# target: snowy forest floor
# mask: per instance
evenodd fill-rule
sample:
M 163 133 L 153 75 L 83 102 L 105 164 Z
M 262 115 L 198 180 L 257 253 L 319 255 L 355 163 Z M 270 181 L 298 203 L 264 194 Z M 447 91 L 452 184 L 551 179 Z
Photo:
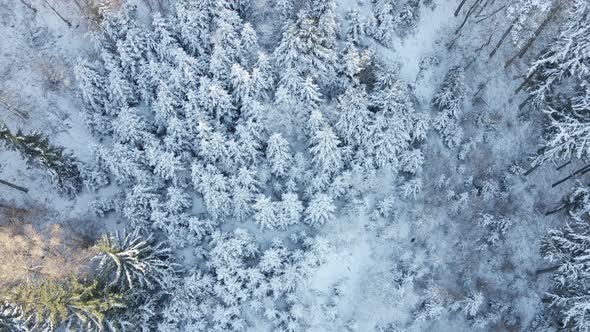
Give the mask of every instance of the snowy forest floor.
M 394 200 L 390 201 L 388 223 L 378 222 L 368 213 L 351 214 L 321 228 L 318 232 L 329 240 L 333 249 L 327 262 L 314 273 L 301 299 L 310 307 L 309 323 L 315 331 L 341 331 L 354 320 L 358 331 L 369 331 L 377 325 L 386 331 L 414 320 L 413 311 L 426 291 L 434 286 L 459 299 L 469 294 L 458 294 L 468 285 L 485 296 L 513 303 L 515 313 L 501 313 L 496 325 L 528 327 L 543 307 L 542 299 L 548 288 L 546 275 L 535 276 L 535 271 L 546 267 L 539 254 L 539 240 L 548 229 L 560 222 L 558 216 L 545 216 L 546 212 L 557 206 L 569 187 L 565 186 L 550 187 L 552 183 L 580 166 L 573 163 L 558 171 L 550 165 L 544 165 L 525 177 L 522 173 L 530 168 L 528 157 L 536 151 L 540 139 L 543 116 L 518 106 L 526 97 L 514 94 L 524 75 L 528 56 L 506 69 L 503 64 L 519 49 L 507 42 L 490 62 L 486 53 L 480 54 L 466 71 L 467 101 L 461 124 L 465 130 L 463 151 L 446 149 L 438 135 L 431 133 L 425 148 L 424 187 L 416 200 Z M 73 80 L 72 65 L 92 46 L 79 12 L 72 6 L 63 5 L 58 8 L 71 23 L 71 28 L 40 1 L 36 12 L 15 0 L 0 0 L 0 119 L 12 129 L 39 130 L 48 135 L 52 143 L 66 147 L 81 161 L 92 160 L 89 147 L 95 140 L 85 128 L 79 114 L 80 102 Z M 413 83 L 419 109 L 429 110 L 432 97 L 448 68 L 471 61 L 475 50 L 486 40 L 475 31 L 466 31 L 449 51 L 448 46 L 462 18 L 453 16 L 456 1 L 442 1 L 433 8 L 422 7 L 421 21 L 415 33 L 399 40 L 391 48 L 375 45 L 383 57 L 400 64 L 403 80 Z M 107 219 L 98 219 L 88 213 L 88 204 L 98 196 L 108 195 L 114 189 L 106 188 L 96 193 L 84 193 L 73 200 L 57 195 L 42 171 L 27 167 L 16 152 L 0 151 L 0 178 L 29 188 L 27 195 L 6 186 L 0 186 L 1 201 L 21 207 L 42 207 L 49 213 L 39 222 L 99 224 L 98 228 L 111 229 L 114 225 L 104 225 Z M 415 321 L 411 328 L 418 331 L 472 331 L 471 325 L 449 312 L 447 316 L 436 323 Z M 382 190 L 364 198 L 367 206 L 382 202 L 385 194 L 396 187 L 396 182 L 385 173 L 378 175 Z M 510 233 L 490 230 L 478 222 L 484 213 L 510 219 Z M 420 72 L 420 59 L 436 55 L 440 62 Z M 482 233 L 499 232 L 497 244 L 482 243 Z M 325 320 L 327 306 L 337 319 Z M 413 278 L 412 287 L 404 287 L 402 279 Z M 53 73 L 64 75 L 54 82 L 47 76 Z M 340 295 L 334 300 L 335 287 Z M 462 161 L 456 157 L 463 152 Z M 348 1 L 341 1 L 343 9 Z

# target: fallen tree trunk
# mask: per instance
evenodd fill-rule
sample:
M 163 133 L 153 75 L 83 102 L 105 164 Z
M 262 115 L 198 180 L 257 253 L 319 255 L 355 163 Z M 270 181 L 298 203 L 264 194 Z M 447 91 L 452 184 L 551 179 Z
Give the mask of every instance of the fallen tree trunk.
M 25 188 L 26 187 L 19 186 L 15 184 L 11 183 L 7 181 L 3 180 L 0 179 L 0 183 L 18 190 L 24 192 L 24 193 L 28 193 L 29 189 Z

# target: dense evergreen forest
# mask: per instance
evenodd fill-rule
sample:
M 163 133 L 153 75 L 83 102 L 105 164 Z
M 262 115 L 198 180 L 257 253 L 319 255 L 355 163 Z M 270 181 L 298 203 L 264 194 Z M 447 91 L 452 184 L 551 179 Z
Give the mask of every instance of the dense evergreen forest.
M 0 0 L 0 167 L 0 331 L 346 331 L 353 332 L 450 331 L 590 331 L 590 1 L 579 0 Z

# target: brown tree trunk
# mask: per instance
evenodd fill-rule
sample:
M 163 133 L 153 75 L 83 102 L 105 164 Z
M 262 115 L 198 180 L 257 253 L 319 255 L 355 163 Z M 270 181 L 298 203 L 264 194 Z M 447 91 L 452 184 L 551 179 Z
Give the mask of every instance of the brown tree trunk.
M 29 191 L 27 188 L 20 186 L 17 185 L 0 179 L 0 184 L 3 184 L 8 186 L 26 193 Z
M 24 0 L 20 0 L 20 2 L 35 13 L 37 13 L 37 9 L 33 7 L 31 3 L 29 3 Z
M 482 44 L 479 48 L 475 50 L 475 54 L 474 56 L 466 66 L 465 69 L 467 69 L 474 63 L 477 58 L 479 54 L 483 49 L 484 48 L 490 44 L 493 36 L 494 36 L 496 30 L 494 30 L 490 35 L 486 43 Z
M 535 273 L 536 276 L 546 273 L 553 272 L 557 270 L 558 270 L 561 265 L 557 265 L 555 266 L 554 266 L 542 269 L 536 270 Z
M 517 18 L 515 18 L 509 28 L 505 31 L 496 45 L 492 51 L 489 55 L 489 59 L 490 59 L 495 55 L 497 51 L 514 27 L 515 24 L 519 18 L 518 16 Z
M 470 17 L 473 12 L 477 7 L 482 0 L 476 0 L 473 4 L 469 9 L 462 23 L 459 27 L 455 32 L 455 34 L 458 34 L 466 24 Z
M 514 94 L 518 94 L 530 81 L 540 69 L 540 67 L 537 67 L 532 73 L 528 75 L 520 86 L 515 90 Z
M 585 174 L 586 172 L 590 171 L 590 165 L 587 165 L 573 173 L 566 177 L 553 184 L 552 183 L 552 188 L 576 176 Z
M 454 13 L 455 18 L 456 17 L 458 16 L 460 11 L 466 2 L 466 0 L 462 0 L 458 7 L 457 8 Z
M 503 5 L 491 13 L 481 18 L 474 23 L 480 23 L 489 18 L 492 17 L 506 7 Z M 485 8 L 485 3 L 483 8 L 482 6 L 482 9 Z
M 522 49 L 513 57 L 505 63 L 505 68 L 511 65 L 513 61 L 514 61 L 518 58 L 522 58 L 533 44 L 538 37 L 546 26 L 558 11 L 561 4 L 558 2 L 552 9 L 548 15 L 538 28 L 535 31 L 533 35 Z
M 532 173 L 535 170 L 539 167 L 540 167 L 541 164 L 540 163 L 532 167 L 524 173 L 523 172 L 523 176 L 525 176 L 525 177 Z
M 67 27 L 72 27 L 72 23 L 61 15 L 47 0 L 44 0 L 45 3 L 56 15 L 57 16 L 64 22 L 69 26 Z

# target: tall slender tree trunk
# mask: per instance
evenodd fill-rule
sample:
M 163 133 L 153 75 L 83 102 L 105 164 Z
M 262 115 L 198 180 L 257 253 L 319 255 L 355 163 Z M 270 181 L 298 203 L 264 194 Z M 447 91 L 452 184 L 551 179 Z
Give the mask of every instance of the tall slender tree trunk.
M 547 273 L 553 272 L 558 270 L 561 265 L 555 265 L 557 266 L 552 266 L 547 268 L 536 270 L 535 273 L 536 276 Z
M 535 170 L 540 167 L 541 164 L 540 163 L 532 167 L 524 173 L 523 172 L 523 176 L 525 176 L 525 177 L 529 175 Z
M 490 59 L 495 55 L 497 51 L 503 43 L 506 38 L 512 30 L 514 28 L 515 24 L 519 18 L 520 17 L 518 17 L 514 19 L 509 28 L 505 31 L 496 45 L 492 51 L 489 55 L 489 59 Z
M 492 17 L 506 7 L 504 5 L 495 10 L 491 13 L 481 18 L 474 23 L 477 23 L 475 24 L 480 23 L 489 18 Z M 485 7 L 485 4 L 484 5 Z
M 519 87 L 515 90 L 514 94 L 518 94 L 530 81 L 540 69 L 540 67 L 537 67 L 533 72 L 528 75 Z
M 557 208 L 554 209 L 546 212 L 545 215 L 546 216 L 548 216 L 554 214 L 563 210 L 567 208 L 570 205 L 567 203 L 565 203 L 563 204 Z
M 580 169 L 566 177 L 553 184 L 552 183 L 552 187 L 555 187 L 560 184 L 567 181 L 568 180 L 579 175 L 582 175 L 589 171 L 590 171 L 590 164 L 589 164 Z
M 0 178 L 0 184 L 3 184 L 10 187 L 21 191 L 25 193 L 27 193 L 29 190 L 27 188 L 20 186 L 17 185 L 4 180 L 1 180 Z
M 550 12 L 545 19 L 541 24 L 535 31 L 533 35 L 521 50 L 505 64 L 505 68 L 509 66 L 518 58 L 522 58 L 526 53 L 531 46 L 532 46 L 543 30 L 555 15 L 562 4 L 558 0 L 558 3 L 552 8 Z
M 52 11 L 57 16 L 64 22 L 69 26 L 67 27 L 72 27 L 72 23 L 60 14 L 47 0 L 44 0 L 45 3 Z
M 20 2 L 35 13 L 37 13 L 37 9 L 33 7 L 31 3 L 28 3 L 28 2 L 24 0 L 20 0 Z
M 556 171 L 558 171 L 570 164 L 573 161 L 571 160 L 570 160 L 565 163 L 556 168 Z
M 491 43 L 492 38 L 494 35 L 496 30 L 494 30 L 490 35 L 487 41 L 483 44 L 477 49 L 475 51 L 475 55 L 465 67 L 465 69 L 468 69 L 475 61 L 479 55 L 480 52 Z M 481 90 L 479 90 L 474 96 L 478 94 Z
M 458 7 L 457 8 L 454 13 L 454 16 L 457 17 L 459 15 L 460 11 L 466 2 L 468 0 L 462 0 Z
M 490 2 L 490 0 L 486 0 L 484 3 L 475 14 L 476 17 L 480 15 L 483 12 Z M 492 2 L 493 4 L 493 1 Z
M 477 7 L 482 0 L 476 0 L 473 4 L 469 9 L 462 23 L 459 27 L 455 32 L 455 34 L 458 34 L 462 29 L 465 25 L 469 19 L 471 15 Z

